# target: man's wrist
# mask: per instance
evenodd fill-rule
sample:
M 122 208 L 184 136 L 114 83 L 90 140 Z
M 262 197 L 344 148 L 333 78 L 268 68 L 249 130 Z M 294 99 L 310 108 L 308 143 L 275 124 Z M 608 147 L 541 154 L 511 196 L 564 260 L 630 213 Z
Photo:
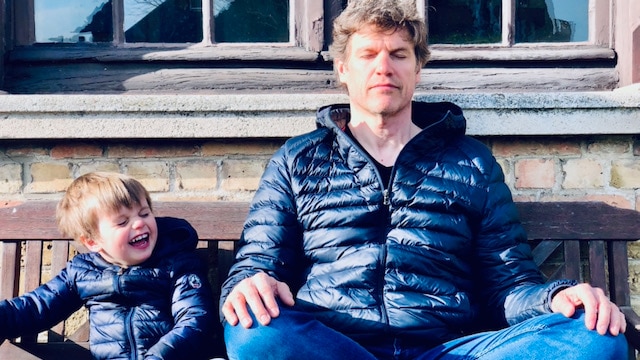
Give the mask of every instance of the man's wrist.
M 547 288 L 546 295 L 546 307 L 549 312 L 552 312 L 551 305 L 553 299 L 559 292 L 563 290 L 574 286 L 578 284 L 577 280 L 564 279 L 556 280 L 549 283 Z

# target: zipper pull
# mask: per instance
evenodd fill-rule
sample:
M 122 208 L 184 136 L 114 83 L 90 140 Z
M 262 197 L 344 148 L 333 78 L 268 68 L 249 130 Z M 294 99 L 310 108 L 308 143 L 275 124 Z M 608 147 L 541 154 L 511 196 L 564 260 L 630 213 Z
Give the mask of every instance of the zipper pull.
M 383 192 L 383 205 L 387 206 L 390 205 L 389 191 L 388 189 L 384 189 Z

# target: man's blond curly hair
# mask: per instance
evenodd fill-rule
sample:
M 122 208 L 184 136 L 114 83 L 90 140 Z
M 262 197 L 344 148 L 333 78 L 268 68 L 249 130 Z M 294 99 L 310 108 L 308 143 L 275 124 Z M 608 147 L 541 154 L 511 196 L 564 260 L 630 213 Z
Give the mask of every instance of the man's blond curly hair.
M 348 56 L 348 44 L 352 35 L 366 25 L 372 25 L 384 31 L 389 30 L 406 30 L 414 47 L 418 68 L 422 68 L 428 62 L 430 54 L 427 45 L 427 28 L 424 18 L 419 15 L 416 7 L 415 0 L 350 0 L 345 10 L 335 19 L 333 24 L 332 43 L 330 47 L 330 52 L 334 60 L 334 67 L 337 60 L 344 61 Z

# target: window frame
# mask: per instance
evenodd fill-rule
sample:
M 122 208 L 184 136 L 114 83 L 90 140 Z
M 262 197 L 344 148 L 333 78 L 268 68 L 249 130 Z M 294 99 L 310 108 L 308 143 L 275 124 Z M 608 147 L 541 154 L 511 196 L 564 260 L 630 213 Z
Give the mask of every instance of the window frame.
M 322 60 L 331 61 L 325 39 L 330 39 L 330 23 L 340 11 L 338 4 L 342 0 L 290 0 L 290 41 L 281 43 L 214 43 L 213 38 L 213 3 L 206 0 L 202 1 L 203 21 L 203 41 L 199 43 L 184 44 L 168 43 L 124 43 L 124 28 L 118 26 L 114 33 L 114 41 L 110 44 L 98 44 L 74 52 L 59 44 L 35 44 L 35 31 L 34 0 L 6 0 L 11 24 L 7 29 L 7 49 L 12 60 L 57 60 L 72 59 L 77 60 L 79 56 L 108 58 L 112 61 L 150 60 L 165 61 L 180 59 L 190 61 L 317 61 L 319 53 Z M 612 13 L 618 1 L 602 0 L 589 0 L 589 40 L 585 42 L 567 43 L 513 43 L 513 28 L 511 19 L 515 16 L 515 0 L 502 0 L 503 15 L 502 28 L 502 42 L 494 44 L 447 45 L 439 44 L 430 45 L 433 61 L 477 61 L 484 62 L 501 61 L 578 61 L 601 60 L 610 61 L 616 58 L 613 49 L 614 28 L 612 24 Z M 124 12 L 124 0 L 114 0 L 114 24 L 123 24 Z M 428 0 L 416 0 L 417 6 L 425 11 L 420 13 L 426 18 Z
M 527 43 L 515 43 L 515 34 L 516 0 L 501 0 L 502 6 L 501 42 L 497 43 L 483 44 L 468 44 L 452 45 L 458 47 L 560 47 L 565 47 L 568 45 L 572 47 L 581 46 L 600 46 L 609 47 L 612 43 L 612 29 L 611 10 L 610 6 L 614 6 L 610 0 L 589 0 L 589 29 L 588 40 L 583 42 L 561 42 L 547 43 L 543 42 Z M 421 2 L 425 12 L 424 16 L 429 17 L 425 5 L 429 0 L 417 0 L 416 0 L 419 7 Z M 434 46 L 449 46 L 441 44 L 434 44 Z
M 114 32 L 112 42 L 108 44 L 93 44 L 95 49 L 102 52 L 106 48 L 111 48 L 115 53 L 120 49 L 148 49 L 152 50 L 165 49 L 175 50 L 180 49 L 191 49 L 214 48 L 213 53 L 224 48 L 230 48 L 232 53 L 244 48 L 252 49 L 254 53 L 259 52 L 263 48 L 266 55 L 275 48 L 301 48 L 307 51 L 320 52 L 324 43 L 323 32 L 316 29 L 318 19 L 322 19 L 323 13 L 323 3 L 316 0 L 288 0 L 290 4 L 289 23 L 289 41 L 274 43 L 215 43 L 214 38 L 213 0 L 202 0 L 203 26 L 203 40 L 199 43 L 126 43 L 124 32 L 124 0 L 112 0 Z M 8 49 L 35 47 L 49 49 L 45 54 L 54 54 L 56 46 L 67 49 L 74 44 L 63 44 L 67 47 L 58 44 L 36 43 L 35 34 L 35 13 L 34 0 L 6 0 L 12 24 L 9 36 Z M 218 55 L 213 55 L 212 59 L 216 59 Z M 197 49 L 198 54 L 203 52 Z

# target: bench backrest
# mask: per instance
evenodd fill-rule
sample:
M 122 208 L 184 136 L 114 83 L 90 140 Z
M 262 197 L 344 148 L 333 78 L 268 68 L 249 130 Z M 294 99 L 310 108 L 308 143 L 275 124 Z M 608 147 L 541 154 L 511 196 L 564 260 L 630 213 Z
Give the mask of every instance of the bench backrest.
M 640 213 L 599 203 L 587 202 L 519 202 L 518 206 L 522 222 L 534 247 L 534 258 L 549 279 L 568 278 L 589 282 L 604 289 L 619 306 L 630 306 L 628 275 L 627 242 L 640 239 Z M 43 274 L 43 268 L 47 268 L 51 277 L 61 270 L 76 250 L 82 252 L 75 243 L 61 237 L 56 227 L 54 215 L 56 202 L 51 201 L 31 201 L 23 203 L 6 204 L 0 208 L 0 298 L 10 298 L 36 287 L 48 279 Z M 236 241 L 239 237 L 248 209 L 248 202 L 159 202 L 154 204 L 154 211 L 157 216 L 173 216 L 187 219 L 197 230 L 201 241 L 199 245 L 210 259 L 212 280 L 215 291 L 219 291 L 219 287 L 233 261 Z M 62 340 L 65 332 L 65 323 L 61 323 L 49 331 L 48 342 Z M 78 342 L 86 342 L 88 338 L 88 323 L 72 334 L 65 337 Z M 36 341 L 35 336 L 22 338 L 23 342 Z

